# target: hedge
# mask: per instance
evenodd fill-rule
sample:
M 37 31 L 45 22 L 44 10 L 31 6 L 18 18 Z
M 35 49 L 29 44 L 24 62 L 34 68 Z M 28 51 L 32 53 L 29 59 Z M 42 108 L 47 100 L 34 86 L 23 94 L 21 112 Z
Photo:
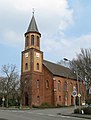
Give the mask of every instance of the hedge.
M 78 109 L 80 108 L 78 108 L 74 110 L 74 113 L 79 114 L 91 114 L 91 107 L 84 107 L 82 108 Z

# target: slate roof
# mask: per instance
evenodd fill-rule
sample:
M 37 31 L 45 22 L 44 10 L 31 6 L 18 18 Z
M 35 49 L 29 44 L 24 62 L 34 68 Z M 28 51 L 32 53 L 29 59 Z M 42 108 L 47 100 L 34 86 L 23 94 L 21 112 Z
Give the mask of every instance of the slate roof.
M 28 28 L 27 31 L 28 32 L 38 32 L 39 33 L 37 25 L 35 20 L 34 13 L 33 15 Z
M 56 64 L 45 60 L 43 60 L 44 67 L 45 65 L 47 69 L 54 75 L 67 78 L 71 79 L 75 79 L 76 81 L 76 75 L 68 68 L 61 65 Z

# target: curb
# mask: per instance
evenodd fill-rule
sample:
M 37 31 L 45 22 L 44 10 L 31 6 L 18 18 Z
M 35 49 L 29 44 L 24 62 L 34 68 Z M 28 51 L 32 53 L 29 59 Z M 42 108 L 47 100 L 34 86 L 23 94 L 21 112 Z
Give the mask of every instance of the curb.
M 82 118 L 91 119 L 91 115 L 88 115 L 76 114 L 71 113 L 73 114 L 67 114 L 57 113 L 57 115 L 66 116 L 75 117 Z

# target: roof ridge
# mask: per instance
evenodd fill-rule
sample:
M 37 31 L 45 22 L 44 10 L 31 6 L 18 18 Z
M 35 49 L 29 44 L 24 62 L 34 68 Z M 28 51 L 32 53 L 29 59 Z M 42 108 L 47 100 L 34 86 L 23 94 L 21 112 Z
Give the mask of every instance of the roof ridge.
M 52 64 L 54 64 L 58 66 L 60 66 L 70 70 L 69 68 L 59 64 L 49 61 L 45 60 L 42 61 L 48 62 Z

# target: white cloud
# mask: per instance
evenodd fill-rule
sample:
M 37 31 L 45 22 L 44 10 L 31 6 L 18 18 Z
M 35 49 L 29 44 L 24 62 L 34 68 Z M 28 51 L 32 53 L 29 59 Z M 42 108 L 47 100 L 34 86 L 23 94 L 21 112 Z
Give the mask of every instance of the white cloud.
M 43 42 L 43 46 L 44 50 L 42 51 L 46 51 L 45 52 L 46 57 L 45 55 L 46 58 L 47 54 L 50 54 L 49 58 L 50 60 L 52 55 L 53 57 L 54 56 L 58 57 L 57 58 L 58 59 L 59 58 L 60 61 L 61 58 L 67 57 L 69 59 L 74 59 L 72 58 L 77 56 L 75 55 L 80 53 L 80 49 L 83 48 L 91 48 L 91 32 L 90 34 L 79 36 L 81 37 L 74 38 L 76 37 L 72 38 L 68 38 L 70 39 L 66 38 L 59 40 L 55 40 L 51 39 L 53 40 L 49 39 L 51 40 L 46 40 Z M 58 60 L 56 60 L 57 62 Z M 54 58 L 56 59 L 55 57 Z
M 79 37 L 74 39 L 73 41 L 73 45 L 75 49 L 78 48 L 90 48 L 91 46 L 91 33 L 89 34 L 83 35 Z
M 6 19 L 4 14 L 4 20 L 3 27 L 1 28 L 5 29 L 9 29 L 9 32 L 3 33 L 1 34 L 5 35 L 4 38 L 8 40 L 6 41 L 12 44 L 11 45 L 14 43 L 19 43 L 18 38 L 19 36 L 23 36 L 18 33 L 17 35 L 18 28 L 19 30 L 21 26 L 18 26 L 21 24 L 17 22 L 19 21 L 15 21 L 14 21 L 13 17 L 14 18 L 17 20 L 15 16 L 16 14 L 20 23 L 21 19 L 20 12 L 22 16 L 23 12 L 24 14 L 24 15 L 22 18 L 23 23 L 24 23 L 23 18 L 24 17 L 24 21 L 27 16 L 25 16 L 25 12 L 27 15 L 32 13 L 32 8 L 35 8 L 35 14 L 36 12 L 35 18 L 37 18 L 36 21 L 38 20 L 38 25 L 40 30 L 42 34 L 48 34 L 47 39 L 51 39 L 50 38 L 55 40 L 54 35 L 58 33 L 60 34 L 59 37 L 61 36 L 62 38 L 64 35 L 64 30 L 66 30 L 66 28 L 73 24 L 73 10 L 71 9 L 69 9 L 68 1 L 66 0 L 6 0 L 8 1 L 4 0 L 2 1 L 0 1 L 0 9 L 2 8 L 1 12 L 3 10 L 3 6 L 7 6 L 8 10 L 9 11 L 5 11 L 6 17 L 9 16 L 9 25 L 16 25 L 15 28 L 17 25 L 16 31 L 10 26 L 4 26 L 5 22 L 5 18 L 7 22 L 8 24 L 8 19 L 7 17 Z M 22 30 L 20 31 L 24 31 L 26 30 Z M 11 24 L 10 22 L 11 19 Z M 27 22 L 28 23 L 29 19 Z M 10 28 L 5 28 L 8 27 Z M 14 15 L 12 14 L 14 13 Z M 19 16 L 17 15 L 19 14 Z M 1 18 L 3 18 L 2 16 Z M 13 23 L 12 21 L 13 19 Z M 26 26 L 28 26 L 27 24 Z M 4 29 L 3 31 L 5 31 Z
M 8 30 L 4 32 L 3 37 L 3 43 L 17 47 L 18 47 L 19 44 L 20 46 L 20 42 L 22 45 L 22 39 L 20 35 L 14 31 L 13 31 Z

